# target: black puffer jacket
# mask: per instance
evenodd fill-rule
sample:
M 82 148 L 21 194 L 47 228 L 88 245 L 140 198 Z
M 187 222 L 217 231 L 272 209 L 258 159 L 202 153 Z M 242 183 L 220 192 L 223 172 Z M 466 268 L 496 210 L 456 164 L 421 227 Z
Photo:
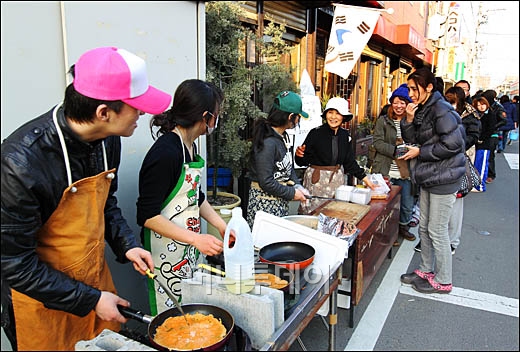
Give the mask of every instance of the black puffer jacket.
M 465 146 L 464 140 L 465 134 L 460 116 L 447 101 L 443 98 L 439 92 L 434 91 L 424 105 L 419 105 L 412 123 L 407 123 L 406 119 L 401 119 L 401 132 L 406 143 L 420 145 L 420 152 L 419 157 L 411 162 L 411 177 L 415 184 L 434 194 L 448 194 L 457 192 L 460 186 L 461 178 L 465 172 L 465 158 L 464 154 Z
M 61 310 L 80 316 L 85 316 L 95 307 L 101 294 L 99 290 L 73 279 L 39 260 L 36 250 L 38 244 L 37 233 L 56 208 L 68 183 L 63 154 L 52 117 L 52 110 L 21 127 L 4 140 L 1 147 L 2 162 L 1 167 L 1 268 L 3 319 L 2 324 L 6 324 L 4 315 L 10 307 L 10 287 L 44 303 L 47 308 Z M 72 182 L 104 172 L 101 141 L 87 143 L 80 141 L 67 125 L 62 108 L 57 113 L 59 123 L 65 139 L 71 166 Z M 119 262 L 128 262 L 124 254 L 130 249 L 141 245 L 123 217 L 114 195 L 117 189 L 117 175 L 112 181 L 104 211 L 105 215 L 105 239 L 111 247 Z M 119 167 L 120 162 L 121 142 L 120 137 L 110 137 L 105 139 L 108 169 Z

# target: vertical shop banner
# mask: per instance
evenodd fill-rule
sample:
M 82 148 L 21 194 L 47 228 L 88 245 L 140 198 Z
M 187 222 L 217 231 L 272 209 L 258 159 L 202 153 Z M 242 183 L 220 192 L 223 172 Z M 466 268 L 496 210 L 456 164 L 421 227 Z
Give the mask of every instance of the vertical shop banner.
M 458 46 L 460 43 L 460 29 L 461 27 L 459 15 L 460 13 L 460 5 L 456 2 L 451 2 L 448 15 L 447 35 L 446 42 L 446 46 L 449 47 Z
M 338 75 L 345 79 L 348 77 L 354 66 L 361 54 L 363 49 L 368 42 L 373 32 L 380 14 L 377 10 L 360 7 L 341 5 L 335 5 L 334 15 L 329 42 L 325 59 L 325 70 Z
M 308 71 L 304 68 L 300 82 L 300 91 L 302 102 L 302 110 L 308 113 L 309 117 L 307 118 L 301 116 L 298 128 L 288 129 L 286 131 L 291 137 L 291 142 L 293 149 L 293 161 L 295 156 L 296 147 L 302 145 L 307 135 L 310 130 L 323 124 L 322 117 L 322 108 L 320 98 L 315 93 L 315 89 L 313 85 Z M 304 168 L 299 166 L 294 163 L 293 167 L 297 169 Z

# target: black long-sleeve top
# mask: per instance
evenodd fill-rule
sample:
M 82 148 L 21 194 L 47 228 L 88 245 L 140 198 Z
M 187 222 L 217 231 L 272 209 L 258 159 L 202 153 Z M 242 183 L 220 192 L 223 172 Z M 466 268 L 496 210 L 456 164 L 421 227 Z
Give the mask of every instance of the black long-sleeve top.
M 295 161 L 297 165 L 302 166 L 316 165 L 319 166 L 333 166 L 339 164 L 343 166 L 344 172 L 352 175 L 361 180 L 367 175 L 355 160 L 355 153 L 351 142 L 351 138 L 348 131 L 343 128 L 339 128 L 336 133 L 330 128 L 328 124 L 324 124 L 309 131 L 303 143 L 306 146 L 304 156 L 300 157 L 296 156 Z M 338 144 L 337 160 L 332 160 L 333 150 L 332 144 L 334 136 L 336 136 Z
M 495 129 L 497 118 L 494 112 L 489 108 L 484 114 L 482 114 L 480 119 L 481 125 L 481 130 L 480 135 L 476 144 L 475 145 L 476 149 L 482 149 L 491 150 L 494 148 L 494 144 L 492 140 L 492 135 L 496 133 L 496 127 Z
M 137 225 L 143 226 L 147 219 L 153 218 L 161 213 L 162 205 L 163 201 L 168 197 L 178 182 L 184 162 L 191 162 L 192 160 L 188 151 L 182 143 L 180 138 L 175 132 L 169 132 L 159 137 L 151 147 L 145 156 L 139 174 L 139 194 L 137 202 Z M 201 190 L 199 190 L 199 206 L 205 200 L 205 196 Z M 183 161 L 183 147 L 185 148 L 184 153 L 187 161 Z

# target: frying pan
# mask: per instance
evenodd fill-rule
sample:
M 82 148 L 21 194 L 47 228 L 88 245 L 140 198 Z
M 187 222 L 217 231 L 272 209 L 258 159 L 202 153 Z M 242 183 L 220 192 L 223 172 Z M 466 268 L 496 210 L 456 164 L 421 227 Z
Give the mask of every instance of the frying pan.
M 218 342 L 210 346 L 200 349 L 202 351 L 210 351 L 223 350 L 225 345 L 232 335 L 233 330 L 235 325 L 233 316 L 227 311 L 218 307 L 206 304 L 187 304 L 182 306 L 185 313 L 188 314 L 200 313 L 206 315 L 212 314 L 216 318 L 220 320 L 226 329 L 226 335 Z M 154 337 L 157 329 L 167 318 L 181 316 L 181 313 L 176 309 L 169 309 L 154 317 L 145 314 L 140 311 L 131 308 L 118 305 L 118 308 L 122 315 L 127 318 L 131 318 L 148 324 L 148 336 L 153 345 L 160 350 L 172 350 L 167 347 L 155 342 Z M 180 351 L 187 351 L 185 350 L 177 350 Z
M 310 245 L 300 242 L 277 242 L 266 245 L 259 250 L 259 258 L 261 262 L 263 262 L 282 266 L 290 270 L 299 270 L 304 269 L 313 262 L 315 254 L 315 249 Z

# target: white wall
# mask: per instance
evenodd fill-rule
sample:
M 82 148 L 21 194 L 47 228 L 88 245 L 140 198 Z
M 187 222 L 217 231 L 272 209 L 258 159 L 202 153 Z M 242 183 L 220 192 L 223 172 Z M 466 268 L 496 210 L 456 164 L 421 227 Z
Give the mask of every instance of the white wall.
M 146 61 L 151 84 L 172 94 L 179 83 L 188 78 L 205 78 L 205 36 L 204 3 L 196 1 L 100 2 L 53 1 L 47 2 L 2 2 L 1 7 L 2 33 L 1 80 L 1 134 L 2 140 L 19 126 L 47 111 L 62 100 L 64 91 L 70 77 L 65 73 L 83 52 L 98 46 L 114 46 L 124 48 L 142 57 Z M 140 230 L 136 224 L 136 209 L 138 172 L 145 154 L 153 142 L 149 127 L 150 115 L 143 115 L 138 122 L 139 126 L 132 137 L 123 138 L 122 161 L 119 172 L 119 182 L 118 199 L 124 215 L 138 236 Z M 107 254 L 115 283 L 121 296 L 129 300 L 133 306 L 148 312 L 144 278 L 135 272 L 131 264 L 122 265 L 114 261 L 111 251 Z M 199 149 L 205 158 L 205 138 Z M 7 346 L 2 333 L 2 350 Z

